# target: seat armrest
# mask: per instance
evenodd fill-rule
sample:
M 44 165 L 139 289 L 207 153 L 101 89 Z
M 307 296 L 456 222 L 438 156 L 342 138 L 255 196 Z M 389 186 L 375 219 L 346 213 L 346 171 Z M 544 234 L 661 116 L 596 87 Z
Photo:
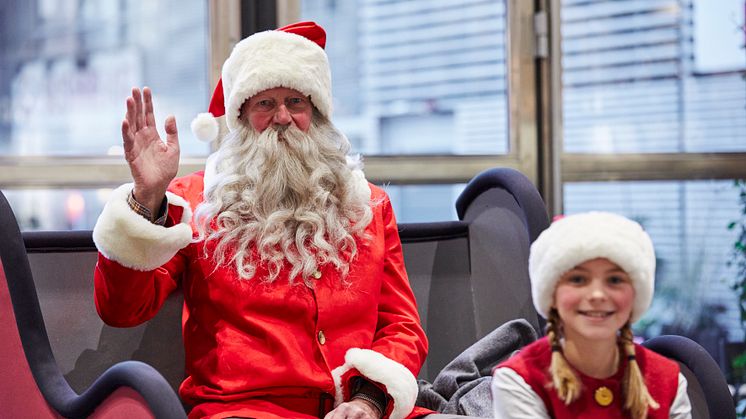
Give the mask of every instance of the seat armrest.
M 87 417 L 110 396 L 117 390 L 123 387 L 131 388 L 143 398 L 151 411 L 156 418 L 186 418 L 186 413 L 180 400 L 167 381 L 159 372 L 149 365 L 138 361 L 125 361 L 116 364 L 108 369 L 85 391 L 79 396 L 55 398 L 64 402 L 59 406 L 53 406 L 61 415 L 68 417 Z M 59 390 L 65 392 L 69 387 Z
M 676 335 L 662 335 L 643 342 L 643 346 L 658 353 L 681 363 L 691 370 L 705 394 L 709 414 L 711 418 L 726 419 L 736 419 L 734 402 L 732 398 L 725 378 L 718 365 L 705 349 L 691 339 Z

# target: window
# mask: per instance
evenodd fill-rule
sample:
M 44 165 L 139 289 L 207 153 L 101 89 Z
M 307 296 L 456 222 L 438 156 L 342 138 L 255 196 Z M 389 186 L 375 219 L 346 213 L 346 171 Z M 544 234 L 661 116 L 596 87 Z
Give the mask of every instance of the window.
M 562 0 L 559 16 L 562 36 L 562 64 L 563 152 L 560 159 L 565 213 L 593 210 L 611 210 L 637 220 L 651 233 L 658 259 L 655 300 L 649 313 L 636 325 L 637 331 L 648 337 L 668 333 L 687 335 L 702 344 L 726 371 L 728 362 L 724 357 L 726 342 L 744 340 L 736 294 L 729 286 L 735 278 L 735 271 L 728 266 L 736 233 L 727 229 L 728 223 L 739 219 L 738 191 L 732 178 L 746 178 L 746 118 L 746 56 L 742 48 L 743 2 L 737 1 L 622 0 L 613 2 L 600 1 Z
M 162 125 L 167 114 L 175 114 L 179 128 L 182 156 L 205 156 L 209 150 L 207 145 L 193 138 L 188 124 L 196 114 L 204 111 L 209 97 L 207 7 L 204 1 L 155 0 L 146 2 L 113 0 L 97 1 L 61 1 L 41 0 L 28 2 L 17 0 L 2 13 L 0 35 L 0 136 L 0 186 L 20 188 L 11 195 L 15 210 L 27 229 L 91 229 L 96 217 L 84 217 L 72 222 L 52 216 L 66 213 L 68 202 L 85 202 L 86 212 L 97 213 L 101 208 L 99 187 L 116 185 L 130 177 L 122 155 L 120 127 L 125 111 L 124 101 L 133 86 L 149 86 L 153 89 L 156 115 L 163 136 Z M 77 183 L 98 183 L 90 192 L 48 189 L 73 186 Z M 32 191 L 23 191 L 30 186 L 42 188 Z
M 327 51 L 332 69 L 334 104 L 334 122 L 349 138 L 355 151 L 364 154 L 368 179 L 378 183 L 385 183 L 391 195 L 399 195 L 398 188 L 406 191 L 407 200 L 418 203 L 418 211 L 402 211 L 399 221 L 424 221 L 421 214 L 457 216 L 453 210 L 456 195 L 447 191 L 446 183 L 467 181 L 484 169 L 496 166 L 514 167 L 533 177 L 536 147 L 534 133 L 526 130 L 509 130 L 509 121 L 516 126 L 530 126 L 535 123 L 529 102 L 533 100 L 534 91 L 531 16 L 533 6 L 529 2 L 508 0 L 410 1 L 380 1 L 330 2 L 322 0 L 303 0 L 301 4 L 301 19 L 318 21 L 327 31 Z M 514 74 L 526 77 L 506 77 L 509 64 L 518 71 Z M 514 89 L 526 94 L 512 96 L 507 93 Z M 511 25 L 516 36 L 506 37 Z M 443 186 L 417 186 L 423 184 Z
M 504 154 L 508 152 L 506 74 L 506 6 L 504 0 L 474 1 L 337 2 L 333 8 L 324 0 L 307 0 L 302 3 L 303 18 L 317 21 L 326 28 L 328 36 L 327 49 L 333 74 L 335 109 L 334 120 L 346 133 L 357 150 L 368 155 L 434 154 Z

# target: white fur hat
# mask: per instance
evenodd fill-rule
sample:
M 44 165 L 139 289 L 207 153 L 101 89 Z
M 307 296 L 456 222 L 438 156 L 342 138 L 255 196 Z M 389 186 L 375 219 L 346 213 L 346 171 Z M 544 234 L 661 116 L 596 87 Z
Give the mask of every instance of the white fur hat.
M 202 141 L 211 141 L 238 127 L 241 107 L 246 100 L 259 92 L 276 87 L 284 87 L 296 90 L 310 97 L 311 101 L 321 114 L 330 120 L 332 111 L 331 74 L 327 56 L 324 50 L 326 34 L 322 27 L 313 22 L 301 22 L 277 29 L 254 34 L 237 43 L 222 69 L 222 77 L 215 90 L 207 113 L 201 113 L 192 121 L 191 128 L 195 136 Z
M 533 302 L 538 312 L 546 318 L 551 308 L 557 283 L 563 274 L 583 262 L 598 258 L 606 258 L 622 268 L 629 276 L 636 293 L 632 310 L 631 321 L 635 322 L 642 316 L 651 304 L 654 290 L 654 281 L 656 261 L 653 244 L 649 236 L 638 223 L 619 215 L 605 212 L 589 212 L 564 217 L 552 223 L 531 245 L 529 260 L 529 272 L 531 280 Z

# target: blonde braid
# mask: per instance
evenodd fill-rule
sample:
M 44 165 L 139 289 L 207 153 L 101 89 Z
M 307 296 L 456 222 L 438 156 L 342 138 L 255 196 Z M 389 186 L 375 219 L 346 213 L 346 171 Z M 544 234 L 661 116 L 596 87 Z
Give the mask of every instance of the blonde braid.
M 626 323 L 624 327 L 620 330 L 620 342 L 624 353 L 627 357 L 628 361 L 622 384 L 622 389 L 624 397 L 624 409 L 628 411 L 633 419 L 646 419 L 648 408 L 657 409 L 660 405 L 653 399 L 648 390 L 638 363 L 635 356 L 635 348 L 630 324 Z
M 567 406 L 579 397 L 581 389 L 581 382 L 576 374 L 563 355 L 560 340 L 561 335 L 559 323 L 560 321 L 559 315 L 556 309 L 551 309 L 547 320 L 546 333 L 552 348 L 551 362 L 549 370 L 552 379 L 552 383 L 557 392 L 559 399 L 564 401 Z

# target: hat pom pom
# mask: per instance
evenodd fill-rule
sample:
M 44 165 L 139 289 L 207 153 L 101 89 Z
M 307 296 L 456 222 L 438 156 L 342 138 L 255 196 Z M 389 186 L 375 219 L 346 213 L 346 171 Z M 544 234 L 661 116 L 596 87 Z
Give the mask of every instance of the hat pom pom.
M 205 112 L 197 115 L 191 122 L 191 129 L 196 138 L 201 141 L 208 142 L 213 141 L 219 135 L 219 125 L 215 117 L 210 112 Z

